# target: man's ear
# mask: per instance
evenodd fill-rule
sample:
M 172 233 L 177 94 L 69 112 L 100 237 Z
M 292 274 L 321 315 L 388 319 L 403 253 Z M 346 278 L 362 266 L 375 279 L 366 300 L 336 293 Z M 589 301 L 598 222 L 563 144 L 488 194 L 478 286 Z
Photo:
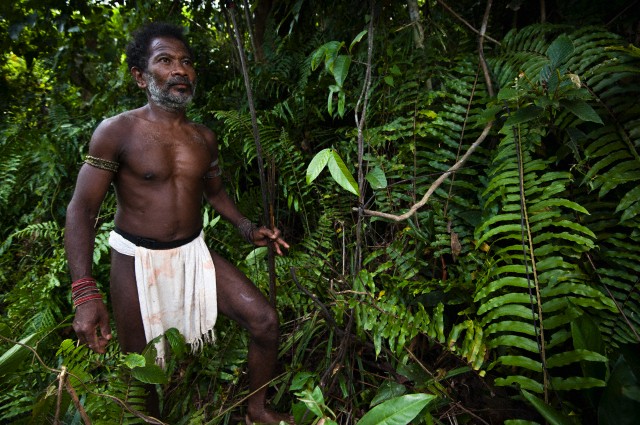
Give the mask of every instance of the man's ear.
M 144 74 L 142 70 L 140 68 L 136 67 L 132 67 L 130 71 L 137 84 L 139 88 L 146 89 L 147 85 L 146 79 L 144 78 Z

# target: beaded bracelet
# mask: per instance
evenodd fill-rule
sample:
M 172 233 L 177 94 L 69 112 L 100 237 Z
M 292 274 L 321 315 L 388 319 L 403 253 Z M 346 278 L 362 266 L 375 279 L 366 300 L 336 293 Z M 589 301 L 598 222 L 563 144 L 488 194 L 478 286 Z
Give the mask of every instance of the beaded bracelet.
M 247 218 L 243 218 L 240 222 L 237 227 L 242 237 L 248 242 L 252 244 L 254 243 L 253 238 L 253 233 L 258 227 Z
M 72 299 L 74 307 L 78 307 L 80 305 L 92 300 L 102 299 L 102 295 L 97 287 L 97 283 L 95 279 L 91 277 L 86 277 L 77 280 L 72 283 Z

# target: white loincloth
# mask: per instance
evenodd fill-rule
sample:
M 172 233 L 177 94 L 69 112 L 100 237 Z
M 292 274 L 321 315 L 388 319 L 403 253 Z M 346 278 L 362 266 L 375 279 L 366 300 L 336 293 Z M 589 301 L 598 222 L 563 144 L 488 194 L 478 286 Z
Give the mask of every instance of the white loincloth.
M 157 337 L 164 334 L 169 328 L 175 328 L 184 336 L 187 343 L 191 345 L 192 351 L 200 349 L 203 343 L 213 342 L 214 338 L 213 330 L 217 317 L 217 301 L 215 269 L 209 250 L 204 241 L 203 233 L 193 241 L 177 248 L 162 250 L 153 250 L 138 246 L 112 230 L 109 239 L 110 246 L 118 252 L 135 258 L 135 274 L 141 313 L 147 343 Z M 164 338 L 156 344 L 157 354 L 157 363 L 164 368 L 165 347 Z

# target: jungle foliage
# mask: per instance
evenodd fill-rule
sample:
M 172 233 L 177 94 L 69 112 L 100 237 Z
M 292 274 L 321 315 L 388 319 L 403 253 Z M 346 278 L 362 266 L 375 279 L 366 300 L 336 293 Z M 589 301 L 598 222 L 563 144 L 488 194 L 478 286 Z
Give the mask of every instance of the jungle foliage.
M 630 424 L 640 415 L 640 98 L 639 3 L 623 0 L 548 2 L 341 1 L 265 0 L 248 2 L 158 1 L 18 0 L 0 5 L 0 114 L 0 339 L 0 423 L 163 423 L 145 413 L 144 398 L 148 383 L 160 389 L 165 424 L 225 424 L 241 422 L 247 391 L 246 364 L 247 336 L 232 322 L 219 318 L 216 343 L 194 356 L 176 332 L 167 333 L 172 355 L 165 371 L 155 365 L 152 344 L 145 354 L 122 354 L 114 341 L 105 355 L 93 354 L 75 342 L 70 324 L 73 316 L 63 244 L 65 210 L 92 131 L 101 120 L 146 101 L 129 77 L 122 52 L 132 30 L 148 20 L 165 20 L 185 26 L 197 57 L 198 94 L 189 115 L 218 132 L 225 181 L 241 209 L 256 222 L 264 217 L 257 160 L 263 158 L 273 220 L 293 247 L 286 257 L 276 258 L 277 304 L 281 317 L 280 368 L 268 396 L 275 407 L 295 413 L 298 423 L 379 424 L 483 423 Z M 213 210 L 202 208 L 206 239 L 269 294 L 269 263 L 264 249 L 252 250 Z M 110 193 L 101 209 L 94 255 L 94 272 L 108 298 L 109 235 L 116 201 Z M 242 33 L 262 149 L 258 152 L 231 17 Z

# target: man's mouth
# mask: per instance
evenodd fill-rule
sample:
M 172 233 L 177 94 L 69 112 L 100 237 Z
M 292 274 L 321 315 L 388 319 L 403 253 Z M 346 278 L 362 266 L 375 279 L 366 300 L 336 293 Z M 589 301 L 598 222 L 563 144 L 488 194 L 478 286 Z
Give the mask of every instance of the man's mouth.
M 192 88 L 190 84 L 180 83 L 174 83 L 176 84 L 171 84 L 171 86 L 169 87 L 181 89 L 180 90 L 188 89 Z

